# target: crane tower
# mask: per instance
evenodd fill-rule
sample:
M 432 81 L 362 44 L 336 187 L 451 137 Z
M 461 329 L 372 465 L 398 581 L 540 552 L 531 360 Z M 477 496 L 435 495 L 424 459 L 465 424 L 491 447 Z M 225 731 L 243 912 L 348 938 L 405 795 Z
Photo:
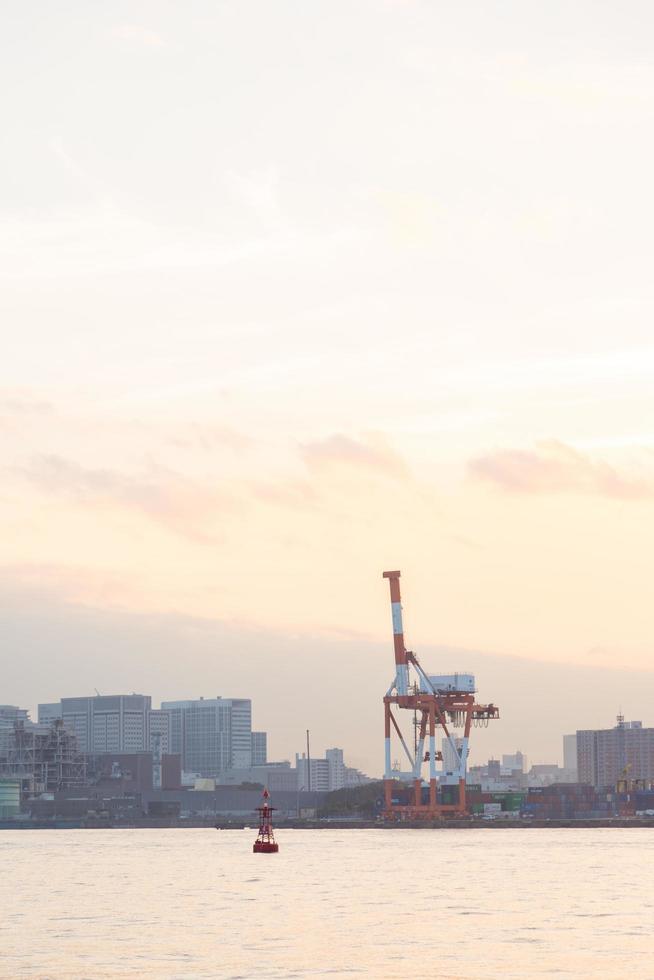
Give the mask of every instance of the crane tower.
M 385 571 L 382 576 L 389 580 L 394 645 L 395 677 L 384 698 L 385 734 L 384 814 L 386 820 L 432 819 L 450 815 L 463 815 L 466 811 L 466 772 L 471 726 L 487 726 L 488 721 L 499 717 L 499 709 L 493 704 L 477 704 L 475 696 L 475 677 L 470 674 L 431 675 L 423 669 L 414 653 L 406 649 L 404 639 L 400 585 L 400 571 Z M 410 766 L 407 771 L 397 770 L 392 763 L 392 736 L 397 737 Z M 402 713 L 405 719 L 411 713 L 414 731 L 407 745 L 399 719 Z M 447 764 L 443 760 L 443 755 L 436 747 L 436 733 L 442 733 L 447 743 Z M 423 768 L 428 764 L 428 779 L 423 779 Z M 463 729 L 462 735 L 455 736 L 454 729 Z

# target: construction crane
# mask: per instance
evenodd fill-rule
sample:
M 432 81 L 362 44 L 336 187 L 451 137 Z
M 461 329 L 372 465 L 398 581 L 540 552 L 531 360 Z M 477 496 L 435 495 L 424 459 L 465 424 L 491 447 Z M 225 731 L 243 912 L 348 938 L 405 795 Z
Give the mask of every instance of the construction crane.
M 450 815 L 463 815 L 466 811 L 466 773 L 470 732 L 472 726 L 486 726 L 490 720 L 499 718 L 499 709 L 493 704 L 476 704 L 475 681 L 473 674 L 430 675 L 422 668 L 416 655 L 405 647 L 400 588 L 401 571 L 384 571 L 383 577 L 389 579 L 395 664 L 395 676 L 383 700 L 385 727 L 384 818 L 388 820 L 432 819 Z M 402 710 L 411 711 L 414 722 L 413 752 L 409 748 L 398 719 Z M 391 764 L 393 735 L 398 740 L 409 763 L 408 771 L 399 771 Z M 443 733 L 447 752 L 447 763 L 436 747 L 436 731 Z M 457 737 L 452 733 L 455 728 L 463 728 L 463 734 Z M 423 769 L 428 763 L 428 780 L 423 779 Z

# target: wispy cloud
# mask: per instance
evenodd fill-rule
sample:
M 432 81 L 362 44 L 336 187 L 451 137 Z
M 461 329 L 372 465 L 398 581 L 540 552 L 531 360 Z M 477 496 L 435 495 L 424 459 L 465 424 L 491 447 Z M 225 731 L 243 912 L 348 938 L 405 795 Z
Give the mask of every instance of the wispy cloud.
M 619 470 L 602 460 L 596 460 L 559 441 L 550 440 L 538 443 L 533 450 L 506 449 L 480 456 L 470 461 L 469 472 L 473 477 L 490 482 L 506 491 L 530 494 L 539 494 L 569 492 L 595 494 L 620 500 L 654 498 L 654 476 L 641 478 Z
M 50 413 L 53 409 L 52 403 L 45 399 L 38 398 L 28 395 L 6 391 L 0 391 L 0 414 L 23 415 L 30 415 L 34 414 L 39 415 Z
M 240 509 L 241 503 L 230 493 L 212 484 L 190 479 L 165 468 L 152 466 L 144 473 L 135 475 L 115 470 L 86 467 L 75 461 L 55 455 L 43 455 L 34 457 L 16 471 L 40 491 L 64 496 L 89 506 L 117 506 L 141 512 L 174 532 L 197 541 L 216 541 L 216 525 L 225 514 Z
M 408 468 L 402 457 L 380 440 L 359 441 L 342 434 L 335 434 L 325 439 L 306 443 L 300 445 L 300 453 L 304 461 L 310 468 L 317 469 L 333 465 L 345 465 L 378 471 L 397 478 L 408 476 Z

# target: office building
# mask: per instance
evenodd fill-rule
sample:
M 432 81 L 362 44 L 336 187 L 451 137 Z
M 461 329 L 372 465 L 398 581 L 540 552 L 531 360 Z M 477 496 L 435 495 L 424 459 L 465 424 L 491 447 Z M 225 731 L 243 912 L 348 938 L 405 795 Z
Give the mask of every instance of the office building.
M 620 778 L 649 783 L 654 780 L 654 728 L 643 728 L 641 721 L 626 722 L 620 714 L 615 728 L 599 730 L 578 730 L 576 734 L 578 771 L 579 782 L 591 784 L 598 789 L 613 789 Z
M 146 748 L 151 751 L 153 748 L 155 738 L 158 738 L 158 743 L 159 749 L 162 754 L 168 754 L 170 742 L 170 727 L 171 721 L 170 714 L 167 710 L 159 709 L 153 709 L 148 712 L 148 732 L 146 744 Z
M 182 767 L 185 772 L 195 773 L 203 777 L 219 777 L 222 772 L 232 769 L 250 769 L 252 760 L 251 703 L 250 699 L 227 699 L 218 697 L 192 700 L 162 702 L 161 709 L 170 715 L 169 740 L 169 751 L 182 756 Z
M 342 749 L 336 748 L 326 749 L 325 756 L 328 766 L 328 772 L 329 786 L 330 790 L 340 789 L 345 786 L 345 779 L 346 767 L 344 763 L 344 754 Z
M 578 779 L 577 750 L 577 734 L 563 735 L 563 775 L 560 781 L 563 782 L 576 783 Z
M 39 721 L 47 724 L 58 718 L 62 720 L 66 729 L 75 735 L 79 751 L 85 754 L 96 754 L 110 752 L 141 752 L 146 750 L 148 738 L 148 716 L 151 709 L 151 697 L 131 693 L 126 695 L 62 698 L 57 712 L 57 704 L 39 704 Z
M 230 699 L 231 707 L 231 750 L 230 767 L 237 767 L 246 768 L 252 765 L 252 752 L 251 701 L 247 699 Z
M 351 786 L 361 785 L 371 780 L 358 770 L 345 766 L 343 750 L 338 748 L 327 749 L 324 758 L 312 758 L 308 760 L 305 753 L 296 754 L 297 787 L 299 791 L 330 792 Z
M 267 732 L 252 732 L 252 767 L 266 765 L 267 761 Z
M 306 753 L 302 753 L 302 755 L 296 754 L 296 766 L 298 790 L 305 791 L 330 792 L 330 783 L 329 764 L 326 758 L 315 758 L 307 759 Z

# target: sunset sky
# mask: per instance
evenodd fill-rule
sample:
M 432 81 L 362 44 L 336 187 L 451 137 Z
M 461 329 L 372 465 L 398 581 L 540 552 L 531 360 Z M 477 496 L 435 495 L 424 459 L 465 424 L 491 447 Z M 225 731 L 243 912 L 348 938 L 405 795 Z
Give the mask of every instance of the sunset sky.
M 381 699 L 394 673 L 385 568 L 401 568 L 407 640 L 433 671 L 476 669 L 482 698 L 500 704 L 503 718 L 472 750 L 475 761 L 520 747 L 536 762 L 559 758 L 561 734 L 578 726 L 610 726 L 618 709 L 654 726 L 654 631 L 651 614 L 654 543 L 654 62 L 651 43 L 654 13 L 649 2 L 447 3 L 419 0 L 131 2 L 8 3 L 3 9 L 0 183 L 1 648 L 0 701 L 28 706 L 62 696 L 140 690 L 154 697 L 252 696 L 257 726 L 269 728 L 272 756 L 290 758 L 311 726 L 318 752 L 335 743 L 370 773 L 381 770 Z

